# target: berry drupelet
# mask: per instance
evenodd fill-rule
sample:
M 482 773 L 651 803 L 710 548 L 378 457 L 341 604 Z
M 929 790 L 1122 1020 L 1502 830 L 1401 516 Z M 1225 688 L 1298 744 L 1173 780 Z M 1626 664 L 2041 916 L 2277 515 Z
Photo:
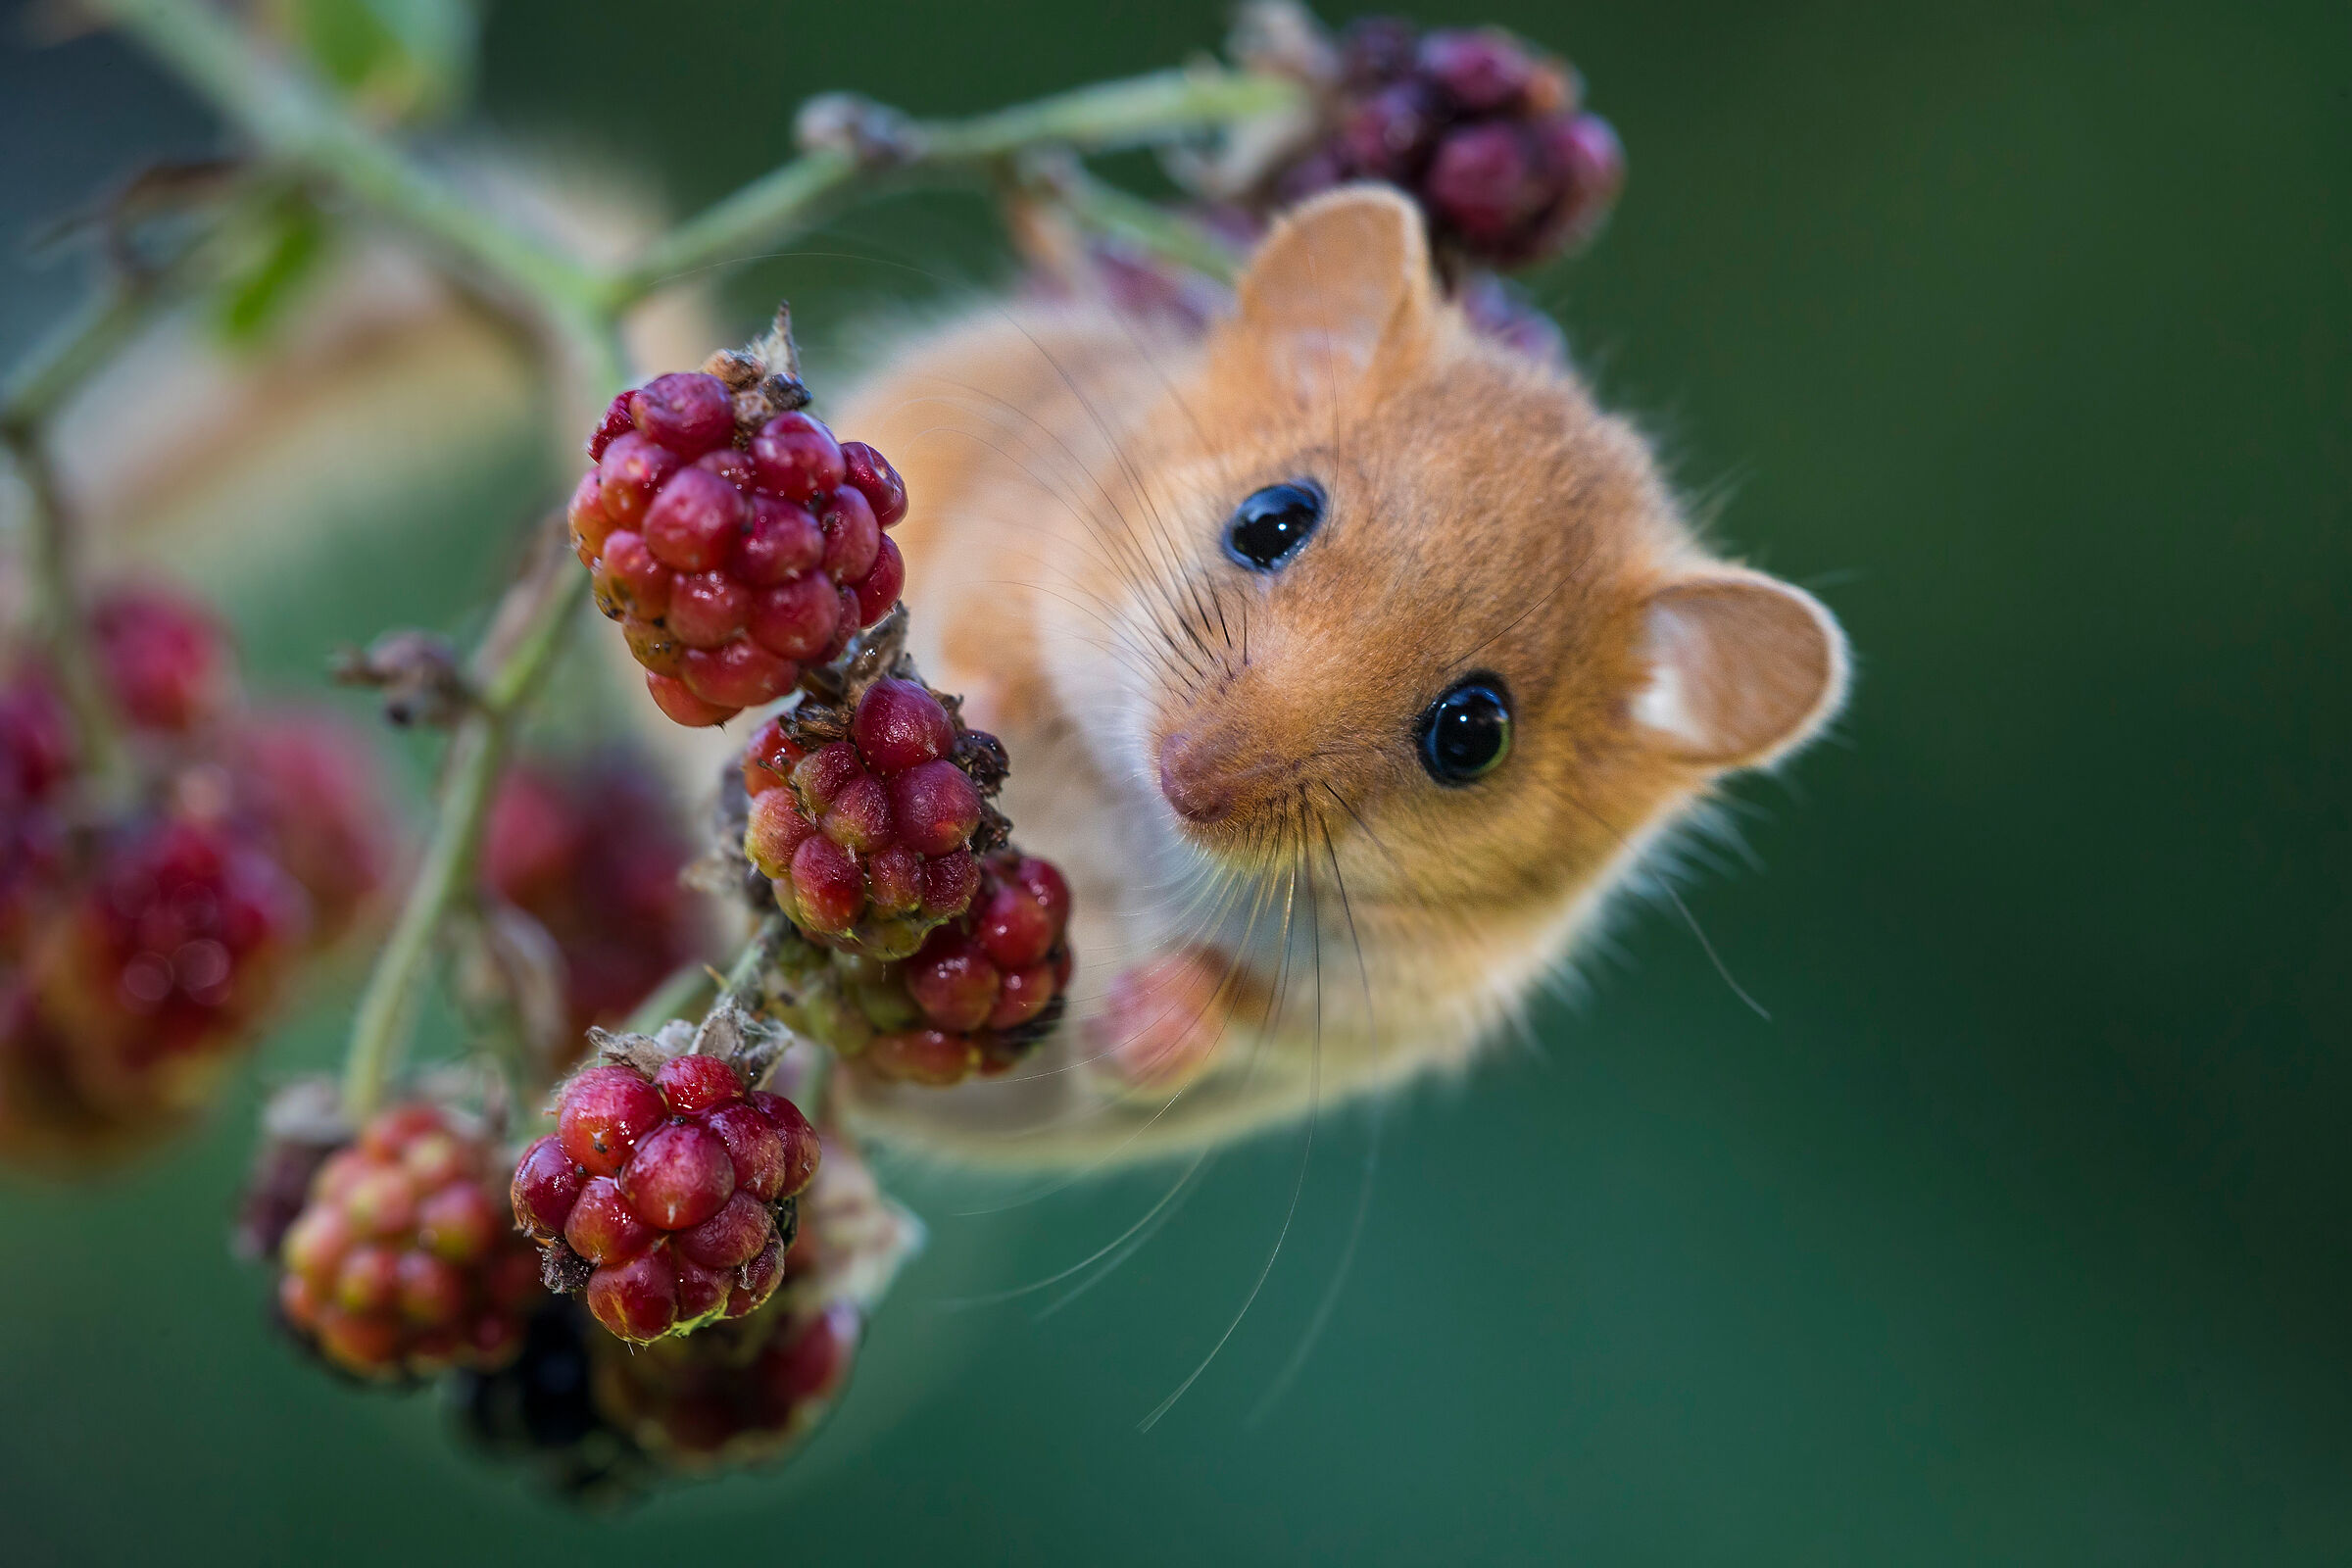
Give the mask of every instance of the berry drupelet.
M 820 1152 L 815 1132 L 789 1100 L 748 1088 L 738 1068 L 716 1055 L 672 1055 L 650 1074 L 631 1061 L 615 1060 L 585 1068 L 563 1086 L 556 1102 L 558 1130 L 529 1147 L 515 1168 L 511 1194 L 515 1220 L 543 1249 L 547 1281 L 560 1290 L 583 1290 L 590 1312 L 615 1337 L 641 1344 L 754 1311 L 776 1290 L 798 1214 L 793 1200 L 816 1170 Z
M 906 574 L 898 547 L 884 532 L 906 514 L 905 487 L 888 462 L 862 442 L 840 443 L 826 426 L 798 408 L 768 415 L 764 401 L 744 406 L 720 375 L 700 371 L 666 373 L 615 400 L 588 445 L 596 467 L 582 478 L 567 509 L 574 550 L 592 572 L 599 610 L 619 623 L 659 707 L 681 725 L 712 725 L 792 690 L 804 666 L 828 661 L 895 605 Z
M 488 1177 L 494 1160 L 484 1139 L 439 1105 L 416 1101 L 378 1112 L 353 1143 L 329 1156 L 311 1179 L 308 1201 L 279 1241 L 278 1309 L 288 1326 L 338 1367 L 358 1376 L 383 1380 L 428 1375 L 453 1367 L 489 1368 L 510 1360 L 521 1344 L 526 1317 L 542 1297 L 535 1255 L 513 1230 Z
M 1398 18 L 1369 18 L 1351 24 L 1339 40 L 1339 81 L 1330 135 L 1277 178 L 1275 195 L 1287 203 L 1356 178 L 1396 183 L 1419 201 L 1439 253 L 1476 264 L 1510 268 L 1530 265 L 1581 243 L 1595 231 L 1624 184 L 1624 150 L 1607 122 L 1580 107 L 1581 85 L 1571 70 L 1499 29 L 1419 31 Z

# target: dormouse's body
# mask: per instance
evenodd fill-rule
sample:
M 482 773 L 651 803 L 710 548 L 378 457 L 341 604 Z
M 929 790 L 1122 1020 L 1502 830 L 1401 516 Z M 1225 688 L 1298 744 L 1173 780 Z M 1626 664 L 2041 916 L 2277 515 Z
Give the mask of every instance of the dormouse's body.
M 1639 855 L 1726 770 L 1770 760 L 1808 737 L 1840 699 L 1844 660 L 1835 621 L 1802 592 L 1710 557 L 1690 532 L 1636 431 L 1596 410 L 1579 381 L 1476 334 L 1434 291 L 1414 211 L 1392 194 L 1354 189 L 1319 199 L 1276 230 L 1246 270 L 1234 318 L 1191 341 L 1098 307 L 989 312 L 905 345 L 835 421 L 895 458 L 912 502 L 902 531 L 917 653 L 933 683 L 967 695 L 967 719 L 1004 737 L 1015 767 L 1004 803 L 1023 846 L 1057 860 L 1074 883 L 1079 974 L 1058 1035 L 1005 1078 L 947 1090 L 853 1084 L 855 1110 L 879 1128 L 953 1156 L 1012 1163 L 1089 1162 L 1198 1147 L 1468 1058 L 1528 995 Z

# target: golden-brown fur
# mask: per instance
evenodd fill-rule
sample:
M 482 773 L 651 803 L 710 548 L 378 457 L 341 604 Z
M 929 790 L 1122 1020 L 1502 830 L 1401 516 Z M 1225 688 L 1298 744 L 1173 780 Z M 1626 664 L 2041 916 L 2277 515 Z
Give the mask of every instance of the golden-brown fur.
M 1432 291 L 1416 217 L 1392 194 L 1352 189 L 1313 202 L 1271 235 L 1243 276 L 1234 317 L 1198 341 L 1092 306 L 990 312 L 909 343 L 846 410 L 840 426 L 895 457 L 913 504 L 902 530 L 918 653 L 936 684 L 967 693 L 971 720 L 1002 733 L 1016 766 L 1004 803 L 1024 845 L 1062 863 L 1076 890 L 1074 1015 L 1046 1049 L 1007 1077 L 953 1090 L 857 1088 L 858 1113 L 929 1149 L 979 1159 L 1040 1164 L 1148 1155 L 1229 1137 L 1462 1060 L 1544 975 L 1641 852 L 1725 769 L 1768 760 L 1804 740 L 1840 700 L 1843 645 L 1829 614 L 1802 593 L 1704 554 L 1631 426 L 1596 410 L 1582 383 L 1480 336 Z M 1451 680 L 1475 669 L 1499 674 L 1514 702 L 1514 745 L 1502 765 L 1465 788 L 1438 787 L 1416 760 L 1415 719 Z M 1225 519 L 1252 490 L 1303 476 L 1329 493 L 1322 529 L 1276 574 L 1250 573 L 1221 555 Z

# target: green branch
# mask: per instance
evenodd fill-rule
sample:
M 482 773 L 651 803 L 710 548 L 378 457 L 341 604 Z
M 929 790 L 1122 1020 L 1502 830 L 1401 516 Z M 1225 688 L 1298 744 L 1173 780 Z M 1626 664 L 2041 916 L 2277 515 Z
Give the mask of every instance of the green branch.
M 731 195 L 652 244 L 637 261 L 607 281 L 606 300 L 616 307 L 631 302 L 668 279 L 767 248 L 812 221 L 829 202 L 856 185 L 861 195 L 873 188 L 902 185 L 926 174 L 970 172 L 1032 148 L 1053 145 L 1086 152 L 1110 150 L 1206 130 L 1291 108 L 1302 91 L 1294 81 L 1269 75 L 1217 71 L 1179 71 L 1092 86 L 961 121 L 906 122 L 868 160 L 835 146 L 814 149 Z
M 197 0 L 91 0 L 93 4 L 214 104 L 228 120 L 274 157 L 333 180 L 366 205 L 426 236 L 539 302 L 587 302 L 597 294 L 597 278 L 585 266 L 534 237 L 480 211 L 455 190 L 431 176 L 347 114 L 324 85 L 261 56 L 225 12 Z

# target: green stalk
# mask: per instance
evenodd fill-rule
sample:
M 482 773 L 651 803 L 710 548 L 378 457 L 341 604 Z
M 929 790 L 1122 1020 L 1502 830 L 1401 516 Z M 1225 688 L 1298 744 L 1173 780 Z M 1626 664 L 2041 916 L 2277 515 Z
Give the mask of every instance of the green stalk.
M 866 166 L 840 148 L 815 148 L 731 195 L 652 244 L 637 261 L 607 281 L 605 300 L 622 307 L 675 277 L 767 248 L 811 222 L 828 203 L 857 183 L 860 189 L 901 184 L 925 174 L 971 172 L 1029 148 L 1054 144 L 1081 151 L 1105 151 L 1204 130 L 1291 108 L 1301 95 L 1297 82 L 1265 74 L 1217 71 L 1174 71 L 1092 86 L 961 121 L 910 122 L 903 128 L 904 157 L 884 167 Z
M 370 208 L 430 238 L 536 301 L 588 302 L 598 293 L 595 275 L 579 262 L 468 204 L 463 195 L 433 177 L 347 114 L 324 85 L 258 54 L 227 13 L 201 0 L 91 0 L 92 4 L 209 99 L 224 116 L 275 157 L 330 178 Z

